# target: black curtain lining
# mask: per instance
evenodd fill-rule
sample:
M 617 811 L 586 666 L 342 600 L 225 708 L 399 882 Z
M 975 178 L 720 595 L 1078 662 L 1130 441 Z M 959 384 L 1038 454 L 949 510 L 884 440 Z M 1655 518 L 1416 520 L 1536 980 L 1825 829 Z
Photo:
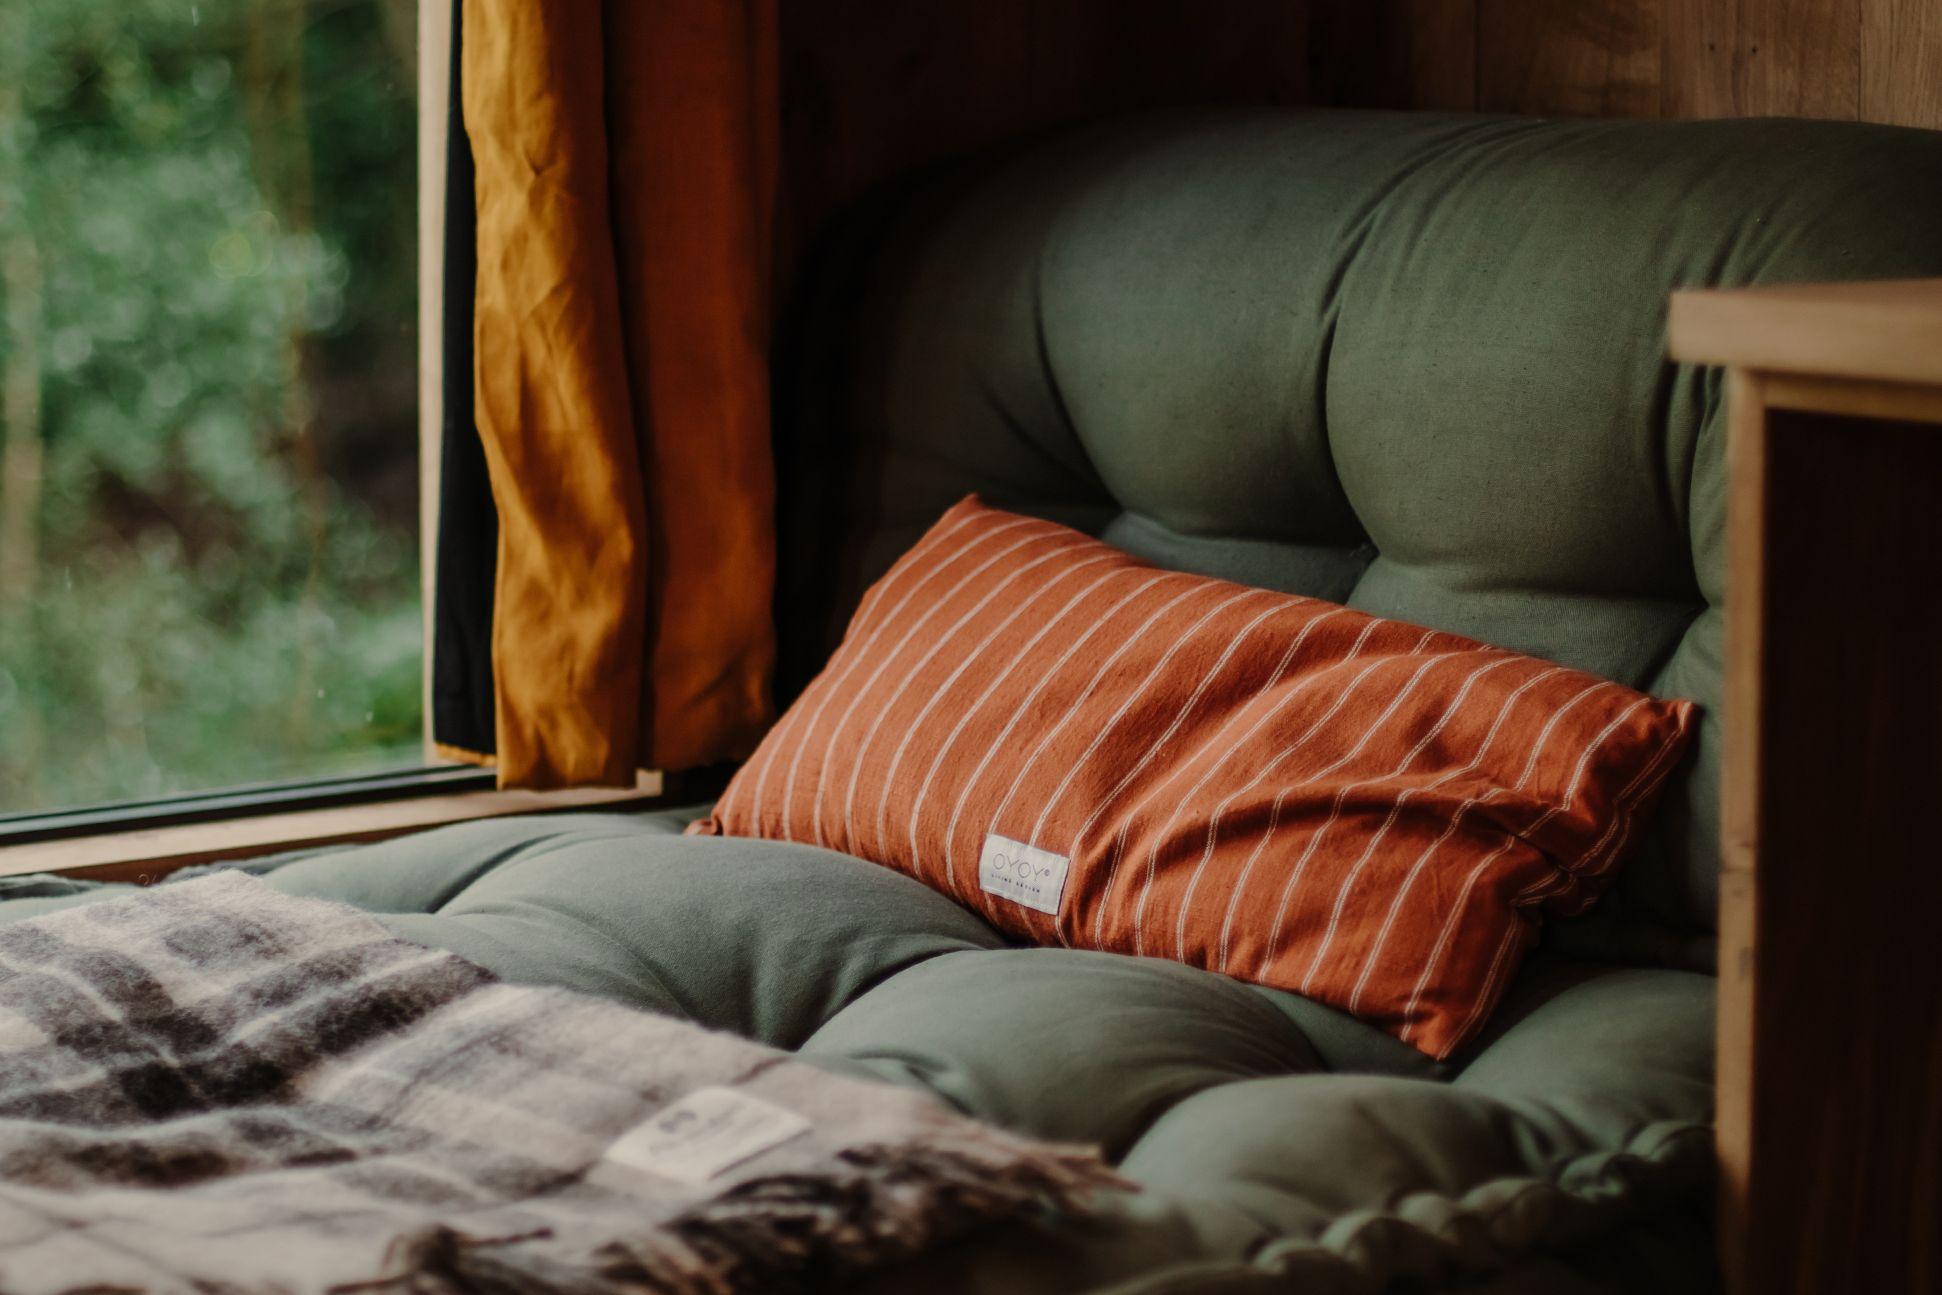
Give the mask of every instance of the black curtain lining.
M 432 661 L 432 736 L 436 743 L 485 755 L 496 753 L 491 638 L 499 525 L 480 436 L 475 422 L 473 334 L 477 255 L 473 157 L 462 114 L 462 0 L 453 0 L 450 90 L 447 111 L 446 203 L 442 275 L 442 378 L 441 475 L 438 483 L 439 521 L 436 538 Z

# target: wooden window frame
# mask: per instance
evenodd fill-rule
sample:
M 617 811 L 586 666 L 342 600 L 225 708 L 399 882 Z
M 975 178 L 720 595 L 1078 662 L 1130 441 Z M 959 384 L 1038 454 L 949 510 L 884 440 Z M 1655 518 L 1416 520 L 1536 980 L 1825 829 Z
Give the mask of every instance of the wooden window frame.
M 443 267 L 445 246 L 447 113 L 452 71 L 452 7 L 448 0 L 420 0 L 418 11 L 418 184 L 420 563 L 425 651 L 422 676 L 425 770 L 266 788 L 218 791 L 153 802 L 63 811 L 0 823 L 0 878 L 48 872 L 96 880 L 152 882 L 183 866 L 289 850 L 376 840 L 453 822 L 515 814 L 596 809 L 643 809 L 675 799 L 702 800 L 710 788 L 686 778 L 669 785 L 659 773 L 643 771 L 632 788 L 555 791 L 502 791 L 478 784 L 490 774 L 474 774 L 441 755 L 432 740 L 432 663 L 443 407 Z
M 433 655 L 443 411 L 443 268 L 445 247 L 448 108 L 452 71 L 452 5 L 446 0 L 417 0 L 418 53 L 417 192 L 418 211 L 419 539 L 424 652 L 421 682 L 424 754 L 427 765 L 452 763 L 437 750 L 433 735 Z
M 483 791 L 423 794 L 371 803 L 248 815 L 174 826 L 129 829 L 0 847 L 0 878 L 43 873 L 61 874 L 95 880 L 152 882 L 181 867 L 297 849 L 373 841 L 456 822 L 518 814 L 598 809 L 645 809 L 665 801 L 661 776 L 646 772 L 634 788 L 557 791 Z

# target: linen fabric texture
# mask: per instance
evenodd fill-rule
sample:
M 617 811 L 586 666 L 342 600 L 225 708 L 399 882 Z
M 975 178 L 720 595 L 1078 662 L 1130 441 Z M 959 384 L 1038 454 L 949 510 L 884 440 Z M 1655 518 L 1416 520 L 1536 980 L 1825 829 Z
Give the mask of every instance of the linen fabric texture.
M 637 768 L 682 769 L 740 757 L 752 749 L 771 715 L 774 486 L 770 444 L 768 249 L 773 237 L 776 118 L 774 0 L 733 6 L 696 1 L 519 5 L 463 2 L 462 119 L 474 162 L 477 261 L 473 339 L 476 417 L 498 521 L 491 641 L 496 759 L 501 786 L 634 785 Z M 446 755 L 482 761 L 486 754 L 447 746 Z
M 1038 943 L 1170 959 L 1309 996 L 1365 1019 L 1436 1058 L 1447 1057 L 1478 1031 L 1538 933 L 1541 913 L 1580 913 L 1604 890 L 1688 742 L 1696 709 L 1528 656 L 1326 602 L 1158 568 L 1072 529 L 990 507 L 973 495 L 956 505 L 866 595 L 839 650 L 732 781 L 713 814 L 689 831 L 815 843 L 899 869 L 971 907 L 1000 929 Z M 1022 865 L 1039 888 L 1021 890 L 1011 876 Z

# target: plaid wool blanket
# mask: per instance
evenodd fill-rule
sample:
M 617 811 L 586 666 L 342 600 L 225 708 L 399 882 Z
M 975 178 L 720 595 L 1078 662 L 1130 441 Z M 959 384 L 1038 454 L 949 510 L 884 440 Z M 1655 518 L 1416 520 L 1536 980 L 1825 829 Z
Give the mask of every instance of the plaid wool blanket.
M 1035 1144 L 949 1113 L 928 1095 L 826 1073 L 756 1044 L 564 991 L 505 985 L 457 957 L 394 939 L 370 917 L 344 906 L 285 896 L 252 877 L 227 872 L 0 928 L 0 1289 L 12 1295 L 61 1291 L 739 1292 L 823 1289 L 986 1221 L 1038 1207 L 1072 1208 L 1113 1177 L 1087 1152 Z

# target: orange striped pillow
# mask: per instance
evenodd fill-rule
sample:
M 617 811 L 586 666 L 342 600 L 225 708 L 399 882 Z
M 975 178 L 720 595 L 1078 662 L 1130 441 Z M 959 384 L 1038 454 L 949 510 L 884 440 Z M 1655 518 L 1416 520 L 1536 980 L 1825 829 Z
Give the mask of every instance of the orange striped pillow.
M 1481 1027 L 1537 931 L 1539 909 L 1579 912 L 1603 889 L 1687 741 L 1694 709 L 1523 655 L 1326 603 L 1157 568 L 1070 529 L 989 508 L 974 496 L 957 505 L 869 591 L 827 667 L 775 726 L 696 831 L 816 843 L 897 868 L 955 897 L 1004 930 L 1040 943 L 1170 958 L 1335 1004 L 1442 1058 Z

